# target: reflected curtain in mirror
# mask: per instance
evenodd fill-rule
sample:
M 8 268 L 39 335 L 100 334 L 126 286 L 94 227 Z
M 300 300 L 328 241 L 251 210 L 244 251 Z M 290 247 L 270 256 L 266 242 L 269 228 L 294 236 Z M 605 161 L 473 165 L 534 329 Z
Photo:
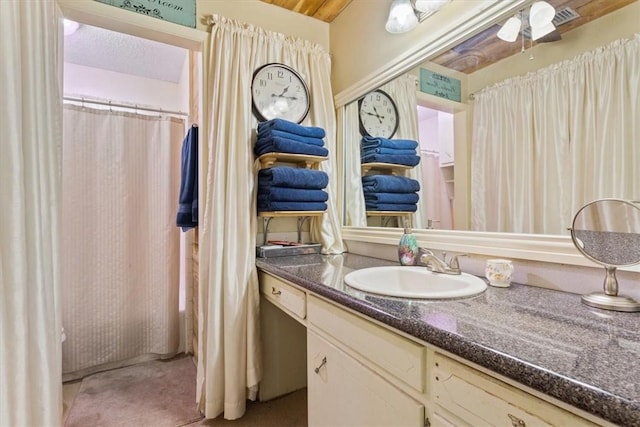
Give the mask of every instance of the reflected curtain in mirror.
M 624 39 L 526 75 L 509 79 L 475 94 L 471 180 L 472 230 L 485 231 L 553 234 L 565 234 L 575 211 L 587 202 L 604 197 L 635 199 L 640 193 L 640 181 L 637 176 L 640 165 L 640 147 L 636 146 L 640 135 L 638 119 L 640 100 L 635 94 L 640 90 L 640 34 L 631 39 Z
M 358 113 L 358 102 L 353 102 L 345 107 L 345 138 L 344 144 L 345 162 L 345 226 L 363 227 L 367 225 L 364 197 L 362 192 L 360 152 L 360 141 L 362 137 L 359 130 Z M 408 139 L 418 141 L 419 137 L 418 131 L 417 114 L 416 77 L 407 74 L 399 77 L 379 88 L 385 92 L 393 98 L 397 106 L 400 120 L 397 132 L 393 139 Z M 423 189 L 418 192 L 419 198 L 416 211 L 411 217 L 412 227 L 417 228 L 424 228 L 423 215 L 424 210 Z M 406 172 L 405 176 L 422 182 L 422 168 L 420 163 Z

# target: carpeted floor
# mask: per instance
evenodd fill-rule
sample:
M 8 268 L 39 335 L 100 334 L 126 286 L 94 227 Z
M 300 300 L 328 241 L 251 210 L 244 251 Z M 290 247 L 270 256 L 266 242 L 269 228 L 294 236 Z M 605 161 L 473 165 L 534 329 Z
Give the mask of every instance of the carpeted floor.
M 241 418 L 233 421 L 225 420 L 221 417 L 211 420 L 205 420 L 197 410 L 195 400 L 196 369 L 191 358 L 182 356 L 166 361 L 153 361 L 91 375 L 78 382 L 65 384 L 65 404 L 70 408 L 66 418 L 65 427 L 83 427 L 98 426 L 102 427 L 125 426 L 143 427 L 147 426 L 160 427 L 226 426 L 241 427 L 307 427 L 307 409 L 306 388 L 268 402 L 248 402 L 246 414 Z
M 117 426 L 163 426 L 172 427 L 185 425 L 203 419 L 196 407 L 195 398 L 196 370 L 191 357 L 180 357 L 166 361 L 153 361 L 99 373 L 84 378 L 69 412 L 65 427 L 98 426 L 104 427 Z

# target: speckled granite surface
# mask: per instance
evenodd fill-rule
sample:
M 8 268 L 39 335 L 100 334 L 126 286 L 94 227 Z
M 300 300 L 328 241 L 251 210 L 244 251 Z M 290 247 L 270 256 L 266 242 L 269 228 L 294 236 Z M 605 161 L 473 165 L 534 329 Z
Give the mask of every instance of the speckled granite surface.
M 258 268 L 275 274 L 313 292 L 411 335 L 588 412 L 619 425 L 640 426 L 640 313 L 619 313 L 591 308 L 581 304 L 579 295 L 514 284 L 509 288 L 489 288 L 477 297 L 445 301 L 425 301 L 383 297 L 353 289 L 343 282 L 344 275 L 356 269 L 382 265 L 398 265 L 390 261 L 350 254 L 337 255 L 307 255 L 261 259 L 256 260 Z

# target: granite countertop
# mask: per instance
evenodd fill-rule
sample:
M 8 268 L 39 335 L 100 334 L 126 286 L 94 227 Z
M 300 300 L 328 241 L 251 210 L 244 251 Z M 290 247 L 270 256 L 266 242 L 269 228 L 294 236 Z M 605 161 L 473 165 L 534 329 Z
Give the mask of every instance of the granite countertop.
M 257 268 L 290 281 L 308 290 L 463 358 L 618 425 L 640 426 L 640 314 L 614 312 L 588 307 L 582 304 L 578 295 L 529 286 L 514 284 L 509 288 L 490 287 L 479 296 L 454 300 L 431 301 L 385 297 L 356 290 L 345 284 L 342 277 L 353 270 L 380 265 L 399 265 L 395 262 L 351 254 L 336 255 L 306 255 L 256 259 Z

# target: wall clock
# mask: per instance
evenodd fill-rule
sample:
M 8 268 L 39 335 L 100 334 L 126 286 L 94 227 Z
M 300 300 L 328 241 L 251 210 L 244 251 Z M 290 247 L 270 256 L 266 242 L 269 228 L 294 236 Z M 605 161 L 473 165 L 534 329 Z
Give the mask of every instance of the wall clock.
M 302 77 L 291 67 L 278 63 L 270 63 L 257 68 L 253 75 L 251 87 L 253 113 L 260 122 L 278 118 L 285 119 L 297 123 L 301 123 L 307 115 L 310 107 L 310 96 L 308 88 Z
M 377 137 L 391 138 L 397 131 L 399 120 L 398 111 L 395 103 L 391 97 L 385 92 L 381 90 L 373 90 L 358 101 L 360 131 L 362 135 Z

